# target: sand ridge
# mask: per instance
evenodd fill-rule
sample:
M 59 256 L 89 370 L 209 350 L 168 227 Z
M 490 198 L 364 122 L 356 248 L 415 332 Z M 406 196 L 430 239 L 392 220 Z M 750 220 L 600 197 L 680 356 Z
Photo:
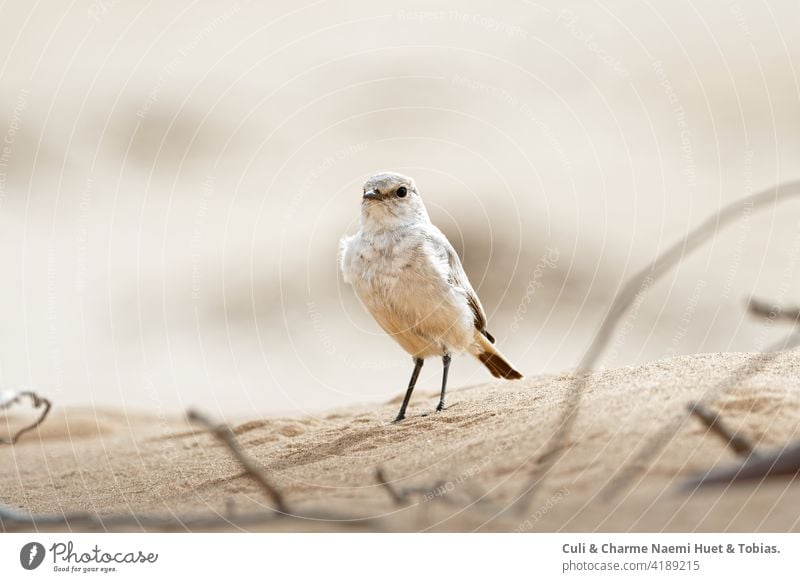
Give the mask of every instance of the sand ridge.
M 737 459 L 719 438 L 686 414 L 686 404 L 700 399 L 721 412 L 729 426 L 767 450 L 800 436 L 800 358 L 791 351 L 766 358 L 758 354 L 713 354 L 678 357 L 636 367 L 594 372 L 589 378 L 583 402 L 560 459 L 524 514 L 504 511 L 531 482 L 537 456 L 543 454 L 561 417 L 562 403 L 575 378 L 569 375 L 549 376 L 516 382 L 501 381 L 453 390 L 449 408 L 435 414 L 436 393 L 415 394 L 406 422 L 391 425 L 396 402 L 374 407 L 353 407 L 314 417 L 254 419 L 237 423 L 232 428 L 243 448 L 256 459 L 298 512 L 322 507 L 359 517 L 379 518 L 388 530 L 501 531 L 792 531 L 800 529 L 790 508 L 800 496 L 786 479 L 682 494 L 678 486 L 701 469 L 732 463 Z M 3 502 L 35 512 L 88 511 L 100 514 L 179 512 L 188 514 L 263 511 L 271 504 L 219 441 L 205 431 L 182 420 L 84 409 L 56 410 L 41 430 L 22 439 L 16 446 L 1 448 Z M 396 491 L 408 492 L 407 504 L 399 508 L 374 477 L 379 466 Z M 337 523 L 294 521 L 288 529 L 337 530 Z M 722 390 L 734 370 L 750 369 Z M 610 500 L 605 493 L 621 481 L 623 485 Z

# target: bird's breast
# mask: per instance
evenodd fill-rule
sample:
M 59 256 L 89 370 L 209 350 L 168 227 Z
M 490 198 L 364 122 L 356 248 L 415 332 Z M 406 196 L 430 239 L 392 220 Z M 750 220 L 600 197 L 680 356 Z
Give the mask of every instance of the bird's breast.
M 427 243 L 423 232 L 419 237 L 412 234 L 405 236 L 362 236 L 349 248 L 346 260 L 349 266 L 350 280 L 363 304 L 383 328 L 392 335 L 411 353 L 422 353 L 414 341 L 432 345 L 438 350 L 440 345 L 447 345 L 452 350 L 461 350 L 473 340 L 473 316 L 463 291 L 450 284 L 446 267 L 441 258 Z
M 394 282 L 408 274 L 409 271 L 413 269 L 416 255 L 415 248 L 415 242 L 406 238 L 396 239 L 387 235 L 365 238 L 355 251 L 353 259 L 354 270 L 358 272 L 361 280 L 372 286 L 383 287 Z

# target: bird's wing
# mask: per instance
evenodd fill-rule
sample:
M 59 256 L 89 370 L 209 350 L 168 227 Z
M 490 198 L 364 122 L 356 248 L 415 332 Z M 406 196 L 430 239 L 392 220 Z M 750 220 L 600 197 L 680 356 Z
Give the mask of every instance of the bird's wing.
M 437 232 L 433 237 L 433 243 L 444 253 L 449 269 L 448 282 L 452 285 L 461 289 L 465 292 L 468 304 L 472 311 L 474 316 L 474 326 L 492 343 L 496 342 L 494 338 L 486 329 L 487 323 L 486 315 L 482 305 L 463 268 L 462 264 L 458 255 L 446 237 L 441 232 Z

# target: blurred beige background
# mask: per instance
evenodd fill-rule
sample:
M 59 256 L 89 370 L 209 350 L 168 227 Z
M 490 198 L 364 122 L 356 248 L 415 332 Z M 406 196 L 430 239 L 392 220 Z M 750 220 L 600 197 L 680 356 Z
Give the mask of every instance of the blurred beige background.
M 487 3 L 285 2 L 136 2 L 121 0 L 12 2 L 0 6 L 0 387 L 34 386 L 60 404 L 130 407 L 173 413 L 194 404 L 216 413 L 267 415 L 316 411 L 357 402 L 384 401 L 403 392 L 411 366 L 405 353 L 381 333 L 337 274 L 338 237 L 357 228 L 361 182 L 374 171 L 391 169 L 415 176 L 434 221 L 452 238 L 490 316 L 490 328 L 508 357 L 528 375 L 565 371 L 575 365 L 620 283 L 719 206 L 777 182 L 800 178 L 800 83 L 798 76 L 798 2 L 556 3 L 513 1 Z M 797 202 L 756 214 L 742 208 L 743 219 L 654 287 L 611 346 L 603 365 L 621 366 L 685 353 L 759 349 L 781 334 L 745 317 L 742 300 L 752 292 L 787 303 L 800 299 L 800 214 Z M 453 387 L 490 381 L 478 363 L 459 357 L 452 369 Z M 439 363 L 429 362 L 419 386 L 432 391 L 439 385 Z

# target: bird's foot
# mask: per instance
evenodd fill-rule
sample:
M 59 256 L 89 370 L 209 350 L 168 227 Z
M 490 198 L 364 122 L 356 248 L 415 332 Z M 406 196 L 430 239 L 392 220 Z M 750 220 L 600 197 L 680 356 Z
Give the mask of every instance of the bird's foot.
M 445 410 L 447 409 L 444 403 L 445 402 L 439 402 L 439 403 L 436 408 L 436 412 L 440 412 Z
M 405 419 L 405 415 L 399 414 L 392 423 L 393 424 L 397 424 L 404 420 Z

